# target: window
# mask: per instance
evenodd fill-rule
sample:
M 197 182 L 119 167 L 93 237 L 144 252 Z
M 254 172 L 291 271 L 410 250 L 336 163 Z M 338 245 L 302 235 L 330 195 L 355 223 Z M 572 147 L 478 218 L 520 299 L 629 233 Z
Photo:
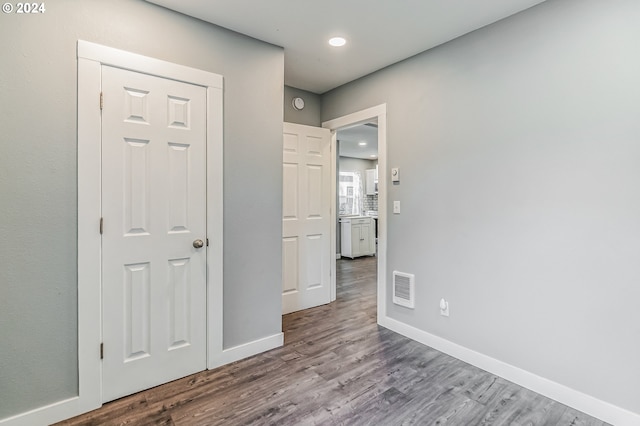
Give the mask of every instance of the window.
M 363 197 L 363 189 L 361 173 L 353 171 L 355 172 L 339 172 L 339 195 L 338 193 L 339 211 L 339 215 L 360 215 L 362 211 Z

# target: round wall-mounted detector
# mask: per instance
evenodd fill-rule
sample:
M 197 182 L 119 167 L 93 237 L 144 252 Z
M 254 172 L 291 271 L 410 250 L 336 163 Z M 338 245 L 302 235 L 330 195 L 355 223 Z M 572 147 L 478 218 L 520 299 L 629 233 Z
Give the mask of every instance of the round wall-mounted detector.
M 305 104 L 304 100 L 300 97 L 294 97 L 292 101 L 292 105 L 295 110 L 301 110 L 304 108 Z

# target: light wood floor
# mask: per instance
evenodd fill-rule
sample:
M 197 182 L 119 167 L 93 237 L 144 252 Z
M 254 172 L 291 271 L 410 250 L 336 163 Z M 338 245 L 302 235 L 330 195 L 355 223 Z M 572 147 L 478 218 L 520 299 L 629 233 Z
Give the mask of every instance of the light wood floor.
M 284 316 L 285 346 L 218 369 L 199 373 L 107 404 L 99 409 L 59 424 L 64 425 L 268 425 L 310 425 L 314 424 L 341 425 L 536 425 L 599 426 L 604 423 L 465 363 L 378 326 L 376 320 L 375 257 L 338 261 L 337 301 L 331 304 Z

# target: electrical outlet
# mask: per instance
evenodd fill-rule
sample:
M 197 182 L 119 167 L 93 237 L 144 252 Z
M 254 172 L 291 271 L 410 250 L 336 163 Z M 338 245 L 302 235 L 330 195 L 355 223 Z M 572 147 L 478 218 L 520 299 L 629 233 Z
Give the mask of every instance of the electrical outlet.
M 449 315 L 449 304 L 443 297 L 440 301 L 439 308 L 440 306 L 440 315 L 448 317 Z
M 400 201 L 393 201 L 393 213 L 396 214 L 400 214 Z

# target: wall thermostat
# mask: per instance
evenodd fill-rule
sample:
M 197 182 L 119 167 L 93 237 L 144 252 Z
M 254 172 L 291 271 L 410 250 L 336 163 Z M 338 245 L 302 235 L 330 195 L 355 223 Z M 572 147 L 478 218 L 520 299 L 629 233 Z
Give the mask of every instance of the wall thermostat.
M 292 105 L 295 110 L 301 110 L 304 108 L 305 104 L 303 98 L 299 97 L 294 97 L 292 101 Z
M 399 182 L 400 178 L 399 175 L 399 168 L 392 168 L 391 170 L 391 174 L 392 182 Z

